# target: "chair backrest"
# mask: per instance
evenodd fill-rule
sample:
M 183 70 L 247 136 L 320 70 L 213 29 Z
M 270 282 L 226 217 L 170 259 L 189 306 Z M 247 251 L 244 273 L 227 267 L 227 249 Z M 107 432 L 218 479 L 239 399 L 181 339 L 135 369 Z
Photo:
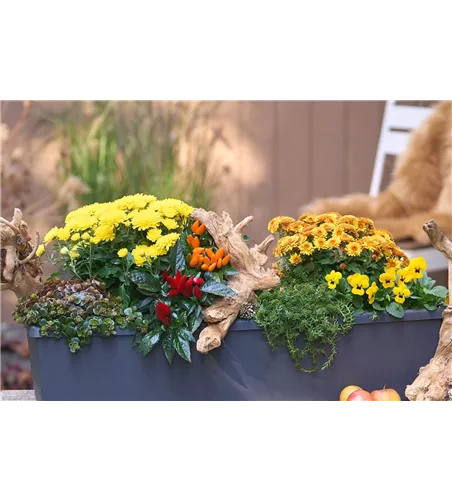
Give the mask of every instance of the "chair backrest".
M 432 108 L 402 105 L 397 105 L 395 101 L 387 101 L 386 103 L 375 161 L 369 195 L 376 196 L 380 192 L 384 171 L 385 155 L 398 155 L 406 148 L 411 132 L 419 126 L 432 112 Z

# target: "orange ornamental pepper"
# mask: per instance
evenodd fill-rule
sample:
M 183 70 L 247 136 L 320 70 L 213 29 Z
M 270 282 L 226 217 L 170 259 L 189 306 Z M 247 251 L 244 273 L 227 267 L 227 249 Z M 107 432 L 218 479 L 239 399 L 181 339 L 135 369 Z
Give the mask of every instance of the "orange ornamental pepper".
M 198 247 L 193 249 L 193 254 L 200 254 L 204 253 L 205 249 L 202 247 Z
M 222 260 L 222 265 L 223 267 L 227 265 L 229 263 L 230 259 L 230 254 L 226 255 Z
M 224 255 L 224 248 L 220 248 L 215 254 L 215 260 L 217 260 L 223 257 Z
M 205 263 L 201 266 L 201 270 L 203 271 L 207 271 L 209 266 Z
M 221 269 L 222 265 L 222 260 L 220 257 L 217 262 L 217 269 Z
M 191 235 L 189 235 L 186 240 L 187 240 L 187 241 L 191 246 L 192 241 L 194 237 Z
M 201 224 L 195 231 L 195 232 L 197 235 L 201 235 L 205 232 L 206 228 L 205 224 Z
M 192 224 L 191 229 L 193 233 L 197 233 L 196 232 L 200 225 L 200 221 L 198 220 L 197 220 Z
M 208 271 L 210 272 L 214 271 L 217 265 L 217 263 L 215 262 L 208 267 Z
M 194 255 L 190 261 L 189 265 L 190 265 L 191 268 L 195 268 L 199 263 L 200 258 L 199 255 Z
M 212 249 L 213 248 L 208 248 L 207 250 L 206 248 L 206 252 L 209 258 L 212 259 L 214 258 L 215 254 Z
M 191 245 L 193 249 L 200 247 L 200 241 L 198 237 L 194 237 L 191 242 Z

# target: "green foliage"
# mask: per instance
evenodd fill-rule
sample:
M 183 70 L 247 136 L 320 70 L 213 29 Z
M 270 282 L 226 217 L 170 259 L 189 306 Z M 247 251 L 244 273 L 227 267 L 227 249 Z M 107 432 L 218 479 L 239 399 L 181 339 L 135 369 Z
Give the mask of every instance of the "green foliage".
M 92 280 L 82 282 L 78 279 L 66 280 L 51 279 L 46 281 L 43 288 L 38 292 L 20 299 L 14 314 L 15 320 L 28 326 L 39 326 L 41 335 L 65 339 L 71 352 L 77 352 L 82 346 L 90 343 L 94 332 L 106 337 L 114 335 L 116 328 L 130 328 L 142 333 L 147 332 L 148 322 L 136 308 L 123 308 L 121 299 L 108 293 L 102 283 Z
M 58 114 L 40 111 L 43 121 L 53 125 L 64 146 L 60 171 L 62 183 L 71 176 L 79 178 L 91 190 L 80 195 L 80 203 L 108 202 L 125 195 L 151 191 L 159 198 L 180 198 L 195 206 L 209 208 L 216 183 L 210 172 L 214 142 L 210 136 L 207 121 L 218 106 L 217 102 L 202 103 L 180 102 L 161 103 L 150 101 L 95 101 L 77 103 L 70 109 Z
M 335 300 L 335 294 L 327 287 L 326 283 L 321 282 L 318 275 L 297 270 L 292 277 L 285 279 L 279 287 L 271 291 L 262 293 L 259 297 L 259 305 L 255 318 L 257 324 L 262 327 L 265 336 L 270 346 L 274 349 L 280 346 L 286 346 L 297 368 L 301 371 L 309 373 L 321 369 L 325 369 L 329 367 L 335 356 L 337 351 L 336 345 L 339 339 L 339 335 L 347 333 L 354 325 L 354 313 L 352 304 L 343 299 Z M 309 360 L 307 365 L 305 359 Z

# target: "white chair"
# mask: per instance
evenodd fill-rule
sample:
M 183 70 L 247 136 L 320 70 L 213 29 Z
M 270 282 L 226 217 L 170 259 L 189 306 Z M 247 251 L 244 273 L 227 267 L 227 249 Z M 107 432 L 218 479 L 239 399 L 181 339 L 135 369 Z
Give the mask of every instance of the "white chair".
M 379 194 L 383 177 L 385 160 L 386 155 L 398 155 L 404 150 L 407 145 L 411 132 L 419 126 L 432 112 L 431 108 L 401 105 L 397 105 L 395 101 L 387 101 L 385 108 L 374 167 L 369 195 L 375 196 Z M 420 248 L 402 248 L 410 259 L 417 256 L 421 256 L 425 258 L 429 271 L 440 271 L 448 268 L 448 263 L 446 258 L 442 254 L 432 247 L 424 247 Z

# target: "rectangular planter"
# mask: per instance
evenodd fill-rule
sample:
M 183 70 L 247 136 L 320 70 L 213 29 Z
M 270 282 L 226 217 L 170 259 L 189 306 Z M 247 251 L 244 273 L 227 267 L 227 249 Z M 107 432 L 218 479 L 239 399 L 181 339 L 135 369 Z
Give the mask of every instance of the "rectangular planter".
M 199 354 L 193 345 L 191 364 L 176 356 L 170 367 L 159 345 L 146 358 L 132 347 L 133 331 L 119 331 L 115 337 L 106 338 L 94 337 L 92 344 L 84 347 L 81 352 L 72 355 L 64 339 L 41 338 L 37 327 L 28 328 L 30 355 L 36 400 L 282 400 L 337 400 L 341 390 L 348 385 L 357 385 L 369 391 L 387 386 L 396 389 L 403 399 L 406 386 L 416 378 L 419 368 L 427 364 L 435 352 L 443 311 L 407 310 L 403 320 L 382 313 L 379 319 L 372 321 L 369 314 L 358 315 L 352 331 L 340 339 L 336 358 L 327 370 L 306 374 L 297 371 L 286 349 L 281 347 L 273 352 L 255 321 L 236 320 L 221 347 L 207 355 Z

